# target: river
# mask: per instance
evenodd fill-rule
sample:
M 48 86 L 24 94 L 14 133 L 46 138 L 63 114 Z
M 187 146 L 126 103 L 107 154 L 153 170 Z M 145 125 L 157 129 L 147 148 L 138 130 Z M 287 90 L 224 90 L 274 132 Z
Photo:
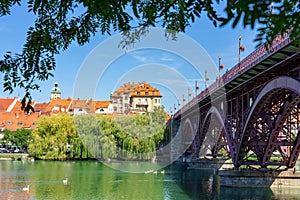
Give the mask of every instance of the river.
M 146 199 L 153 200 L 162 200 L 207 199 L 243 199 L 247 200 L 251 199 L 255 200 L 278 199 L 300 199 L 300 191 L 297 189 L 291 189 L 279 188 L 275 189 L 265 188 L 235 188 L 217 187 L 215 183 L 216 178 L 212 174 L 213 170 L 191 170 L 187 171 L 180 165 L 174 164 L 165 168 L 166 169 L 147 173 L 128 173 L 113 169 L 99 162 L 93 161 L 66 161 L 62 162 L 58 161 L 0 161 L 0 199 L 44 199 L 48 200 L 79 199 L 86 199 L 90 200 L 95 199 L 115 199 L 142 200 Z M 22 190 L 29 184 L 29 191 Z M 63 181 L 68 177 L 68 183 L 64 185 Z M 132 166 L 141 164 L 132 162 Z

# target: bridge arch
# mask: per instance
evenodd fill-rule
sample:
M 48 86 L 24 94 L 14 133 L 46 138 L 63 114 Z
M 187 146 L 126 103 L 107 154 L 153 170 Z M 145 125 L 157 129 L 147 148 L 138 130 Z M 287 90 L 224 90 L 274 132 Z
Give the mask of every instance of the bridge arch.
M 229 139 L 231 137 L 227 130 L 226 130 L 224 122 L 224 118 L 219 111 L 215 106 L 212 106 L 207 112 L 203 121 L 203 125 L 201 130 L 200 133 L 199 141 L 200 147 L 199 156 L 205 156 L 208 149 L 212 150 L 212 148 L 217 152 L 220 147 L 221 143 L 220 140 L 222 136 L 223 136 L 226 141 L 227 145 L 230 141 L 233 141 Z M 209 134 L 207 135 L 208 130 L 211 128 L 215 128 L 211 121 L 212 116 L 216 117 L 217 122 L 218 121 L 219 125 L 217 134 Z M 231 157 L 232 157 L 233 153 L 230 143 L 227 147 L 225 143 L 225 148 L 230 151 L 229 152 Z
M 266 142 L 255 150 L 257 155 L 260 154 L 258 162 L 263 167 L 268 164 L 270 157 L 270 152 L 275 149 L 274 143 L 277 138 L 279 130 L 283 125 L 292 107 L 299 104 L 300 100 L 300 82 L 297 80 L 287 76 L 282 76 L 274 79 L 265 85 L 257 96 L 251 107 L 249 112 L 241 135 L 239 139 L 237 154 L 234 160 L 235 167 L 239 167 L 243 163 L 244 158 L 247 153 L 255 148 L 253 145 L 251 147 L 250 141 L 253 136 L 259 135 L 253 128 L 253 124 L 258 120 L 258 116 L 262 116 L 262 114 L 267 103 L 271 102 L 278 93 L 282 92 L 285 99 L 286 100 L 277 105 L 270 105 L 274 107 L 278 106 L 277 110 L 277 114 L 275 117 L 271 118 L 273 123 L 267 122 L 270 127 L 268 135 L 265 135 L 264 141 L 256 141 L 257 143 L 261 143 Z M 294 147 L 290 155 L 294 158 L 298 157 L 299 153 L 294 146 Z M 286 165 L 291 168 L 295 163 L 291 161 L 291 157 L 286 158 Z M 299 130 L 295 139 L 300 141 Z M 263 113 L 266 115 L 269 113 Z M 259 120 L 263 120 L 260 117 Z M 291 143 L 285 143 L 287 145 Z M 299 142 L 295 143 L 298 144 Z
M 185 154 L 191 154 L 195 152 L 194 142 L 195 134 L 196 136 L 195 131 L 193 127 L 192 122 L 189 118 L 186 118 L 183 125 L 183 131 L 181 137 L 181 152 L 185 152 Z

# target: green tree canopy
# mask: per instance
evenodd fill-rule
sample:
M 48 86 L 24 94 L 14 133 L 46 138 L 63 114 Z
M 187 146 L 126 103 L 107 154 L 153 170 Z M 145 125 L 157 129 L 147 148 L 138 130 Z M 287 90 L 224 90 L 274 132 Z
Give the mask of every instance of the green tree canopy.
M 122 32 L 127 36 L 135 36 L 144 33 L 144 29 L 150 27 L 159 26 L 169 30 L 170 33 L 182 32 L 197 19 L 206 15 L 212 22 L 215 26 L 222 26 L 232 23 L 233 28 L 240 22 L 244 25 L 258 30 L 257 40 L 259 43 L 272 40 L 277 35 L 293 27 L 291 35 L 294 38 L 299 35 L 299 15 L 300 5 L 298 0 L 257 0 L 253 1 L 245 0 L 155 0 L 148 1 L 142 0 L 121 0 L 117 1 L 101 0 L 66 0 L 62 1 L 54 0 L 30 0 L 26 1 L 16 0 L 5 0 L 0 2 L 0 16 L 9 15 L 13 6 L 26 6 L 29 12 L 35 16 L 35 21 L 33 25 L 28 28 L 26 42 L 22 51 L 18 53 L 7 52 L 0 61 L 0 72 L 4 73 L 4 91 L 12 92 L 15 87 L 21 87 L 26 91 L 25 98 L 30 98 L 30 90 L 40 88 L 35 80 L 47 80 L 50 75 L 51 77 L 56 65 L 54 56 L 58 54 L 69 47 L 72 42 L 83 45 L 89 42 L 92 36 L 99 32 L 103 34 L 109 34 L 112 32 Z M 135 31 L 131 34 L 127 31 Z
M 74 123 L 73 117 L 69 115 L 65 114 L 57 114 L 59 115 L 46 116 L 42 116 L 39 120 L 37 127 L 32 131 L 33 141 L 29 145 L 29 152 L 33 155 L 38 158 L 45 159 L 66 159 L 66 153 L 68 150 L 68 146 L 74 146 L 75 141 L 77 137 L 77 135 Z
M 12 145 L 19 146 L 26 146 L 31 142 L 32 138 L 32 131 L 27 129 L 22 128 L 15 131 L 11 131 L 7 129 L 4 130 L 4 136 L 3 140 L 7 142 L 5 143 L 11 143 Z

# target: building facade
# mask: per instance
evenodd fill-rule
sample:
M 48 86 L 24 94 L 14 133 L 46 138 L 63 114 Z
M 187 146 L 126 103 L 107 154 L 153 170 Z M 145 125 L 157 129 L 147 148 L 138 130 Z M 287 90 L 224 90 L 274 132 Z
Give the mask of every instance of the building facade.
M 53 115 L 59 113 L 66 113 L 71 115 L 82 114 L 95 113 L 93 114 L 112 115 L 113 113 L 113 109 L 111 101 L 103 101 L 88 99 L 87 100 L 67 98 L 68 99 L 61 99 L 61 92 L 58 85 L 56 81 L 51 91 L 50 101 L 45 103 L 31 102 L 31 106 L 34 108 L 27 113 L 22 110 L 22 104 L 19 98 L 0 98 L 0 140 L 3 136 L 2 132 L 6 129 L 13 131 L 24 128 L 27 129 L 34 129 L 36 126 L 40 117 L 44 115 L 48 116 Z
M 126 83 L 123 85 L 118 89 L 112 93 L 111 98 L 114 113 L 140 113 L 153 112 L 155 108 L 156 107 L 160 107 L 161 105 L 161 100 L 162 96 L 159 90 L 158 89 L 153 87 L 149 84 L 145 82 L 141 82 L 143 83 Z

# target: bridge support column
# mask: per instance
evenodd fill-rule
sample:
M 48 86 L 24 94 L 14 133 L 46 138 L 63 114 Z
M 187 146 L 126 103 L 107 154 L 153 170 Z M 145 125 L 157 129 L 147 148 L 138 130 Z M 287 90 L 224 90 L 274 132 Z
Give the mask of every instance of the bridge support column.
M 295 171 L 291 169 L 283 171 L 273 171 L 267 170 L 269 171 L 255 170 L 248 170 L 218 170 L 218 174 L 220 177 L 220 186 L 235 187 L 291 187 L 298 187 L 300 184 L 300 171 Z
M 180 145 L 177 144 L 181 144 L 181 137 L 177 136 L 179 135 L 180 122 L 178 120 L 174 120 L 172 117 L 171 121 L 170 140 L 170 148 L 171 146 L 170 155 L 170 160 L 173 161 L 177 160 L 180 156 Z

